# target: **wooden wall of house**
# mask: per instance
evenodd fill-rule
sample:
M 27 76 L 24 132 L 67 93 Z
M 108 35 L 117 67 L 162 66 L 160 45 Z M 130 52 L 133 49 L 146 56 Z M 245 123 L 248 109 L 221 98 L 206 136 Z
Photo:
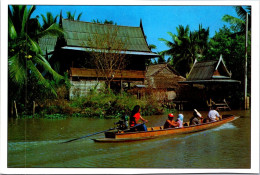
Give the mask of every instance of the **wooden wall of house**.
M 71 79 L 71 86 L 69 94 L 70 99 L 72 99 L 78 97 L 82 97 L 87 96 L 91 89 L 97 88 L 95 89 L 100 89 L 106 86 L 104 81 L 88 80 L 84 80 L 72 81 Z

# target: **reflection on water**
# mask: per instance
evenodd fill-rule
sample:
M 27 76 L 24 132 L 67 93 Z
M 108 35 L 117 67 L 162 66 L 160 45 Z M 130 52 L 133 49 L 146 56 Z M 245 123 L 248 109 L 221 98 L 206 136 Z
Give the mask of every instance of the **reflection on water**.
M 250 168 L 250 123 L 251 119 L 249 110 L 247 111 L 240 111 L 222 112 L 222 114 L 229 114 L 231 113 L 242 117 L 234 121 L 213 129 L 190 134 L 174 136 L 169 136 L 143 141 L 123 143 L 96 143 L 90 138 L 100 138 L 105 136 L 103 134 L 97 135 L 87 138 L 64 144 L 60 144 L 61 142 L 111 128 L 117 120 L 111 119 L 107 120 L 83 118 L 71 118 L 59 120 L 41 119 L 9 119 L 8 128 L 8 167 L 94 167 L 99 168 L 104 167 L 147 168 Z M 152 126 L 163 125 L 167 115 L 162 116 L 145 116 L 149 121 L 146 126 Z M 183 111 L 186 122 L 191 116 L 193 111 Z M 200 111 L 204 117 L 207 115 L 207 111 Z

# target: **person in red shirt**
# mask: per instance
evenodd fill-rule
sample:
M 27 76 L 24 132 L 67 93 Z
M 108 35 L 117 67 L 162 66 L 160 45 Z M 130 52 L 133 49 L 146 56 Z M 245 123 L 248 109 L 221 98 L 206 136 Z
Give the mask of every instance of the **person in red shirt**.
M 168 118 L 165 123 L 164 125 L 164 129 L 178 127 L 179 125 L 179 123 L 178 123 L 173 120 L 175 116 L 171 113 L 169 115 L 168 113 Z
M 133 108 L 130 118 L 130 129 L 131 127 L 133 131 L 137 131 L 135 130 L 142 131 L 147 131 L 147 128 L 145 124 L 143 123 L 143 124 L 139 122 L 140 118 L 143 122 L 145 122 L 145 123 L 149 121 L 143 118 L 142 117 L 140 113 L 140 109 L 141 110 L 139 105 L 137 105 Z

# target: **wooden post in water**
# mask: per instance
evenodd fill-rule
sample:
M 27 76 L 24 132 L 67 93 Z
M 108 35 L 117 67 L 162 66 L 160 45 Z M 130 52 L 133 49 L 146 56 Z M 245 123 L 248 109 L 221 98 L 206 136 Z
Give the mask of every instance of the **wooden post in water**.
M 245 77 L 244 82 L 244 99 L 245 109 L 249 109 L 246 107 L 248 106 L 247 103 L 247 50 L 248 42 L 247 44 L 248 36 L 248 13 L 246 13 L 246 25 L 245 40 L 245 75 L 244 79 Z
M 35 110 L 35 101 L 33 101 L 33 116 L 34 118 Z
M 123 91 L 123 82 L 121 78 L 120 80 L 120 92 L 122 95 Z
M 11 116 L 15 115 L 14 114 L 14 105 L 15 104 L 11 103 Z
M 18 118 L 18 114 L 17 110 L 16 101 L 14 101 L 14 105 L 16 117 Z

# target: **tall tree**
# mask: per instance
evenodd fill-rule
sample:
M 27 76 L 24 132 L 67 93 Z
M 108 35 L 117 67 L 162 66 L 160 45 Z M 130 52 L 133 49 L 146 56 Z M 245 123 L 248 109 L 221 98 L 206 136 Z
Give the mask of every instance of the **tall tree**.
M 8 47 L 8 65 L 9 81 L 12 85 L 11 88 L 15 88 L 12 93 L 12 97 L 17 98 L 23 95 L 25 96 L 25 105 L 27 100 L 27 85 L 30 81 L 39 85 L 47 90 L 52 94 L 57 95 L 54 89 L 45 77 L 40 73 L 45 70 L 55 79 L 62 79 L 62 77 L 53 70 L 47 60 L 42 56 L 42 52 L 37 42 L 40 37 L 47 35 L 53 35 L 62 34 L 62 31 L 54 25 L 52 25 L 48 28 L 46 30 L 42 30 L 37 18 L 32 18 L 31 15 L 35 11 L 36 7 L 32 6 L 27 10 L 27 6 L 19 5 L 14 5 L 8 7 L 8 40 L 9 38 Z M 24 92 L 18 93 L 21 91 L 26 91 Z
M 174 34 L 170 32 L 167 33 L 172 37 L 172 41 L 169 41 L 165 39 L 162 38 L 158 39 L 165 42 L 165 43 L 169 48 L 169 49 L 162 52 L 163 55 L 167 55 L 171 56 L 171 60 L 170 63 L 181 75 L 185 76 L 186 74 L 189 70 L 194 61 L 190 50 L 191 42 L 189 34 L 190 31 L 189 26 L 186 26 L 185 29 L 182 25 L 178 25 L 180 26 L 176 28 L 177 32 L 177 35 Z
M 246 13 L 248 13 L 248 20 L 249 18 L 248 25 L 248 30 L 251 30 L 251 6 L 244 7 L 240 6 L 234 6 L 234 10 L 235 9 L 237 14 L 239 18 L 229 15 L 224 15 L 222 18 L 222 20 L 230 24 L 231 25 L 231 29 L 237 34 L 244 34 L 246 29 Z
M 248 79 L 248 56 L 248 29 L 250 33 L 251 27 L 251 6 L 247 6 L 245 9 L 241 6 L 234 6 L 235 9 L 239 18 L 238 18 L 228 15 L 223 16 L 223 21 L 225 21 L 231 24 L 231 29 L 236 33 L 231 34 L 230 36 L 234 38 L 235 37 L 238 35 L 240 35 L 240 36 L 245 34 L 246 36 L 244 42 L 245 40 L 245 52 L 244 71 L 244 93 L 245 109 L 247 109 L 247 101 L 246 99 L 248 95 L 247 88 L 248 90 L 248 83 L 247 85 Z
M 127 49 L 127 38 L 123 39 L 119 37 L 118 38 L 119 31 L 118 33 L 119 28 L 116 26 L 111 26 L 108 26 L 106 32 L 103 33 L 105 34 L 96 34 L 91 38 L 89 40 L 87 44 L 89 48 L 91 48 L 90 54 L 98 70 L 98 74 L 103 75 L 106 80 L 108 85 L 108 89 L 110 89 L 110 84 L 114 77 L 120 75 L 122 71 L 126 64 L 126 54 L 124 53 Z

